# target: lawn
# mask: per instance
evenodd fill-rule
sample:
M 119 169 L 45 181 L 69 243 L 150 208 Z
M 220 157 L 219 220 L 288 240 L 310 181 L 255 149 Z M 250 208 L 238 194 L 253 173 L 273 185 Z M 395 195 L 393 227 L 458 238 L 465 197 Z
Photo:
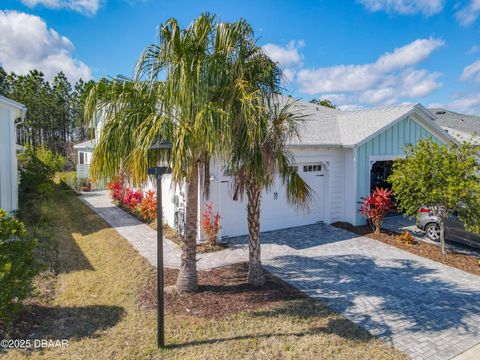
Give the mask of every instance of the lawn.
M 201 293 L 183 296 L 167 294 L 166 341 L 169 347 L 161 352 L 156 349 L 156 323 L 152 279 L 155 270 L 120 236 L 78 199 L 74 193 L 57 186 L 53 195 L 43 208 L 54 232 L 53 239 L 56 245 L 55 275 L 42 276 L 37 280 L 40 295 L 31 301 L 18 328 L 17 338 L 48 339 L 69 339 L 69 348 L 55 348 L 29 352 L 14 350 L 4 355 L 5 359 L 43 358 L 98 359 L 294 359 L 302 358 L 343 359 L 406 359 L 402 354 L 317 302 L 312 301 L 272 276 L 264 289 L 253 289 L 244 284 L 246 267 L 242 265 L 200 273 Z M 166 276 L 166 284 L 174 282 L 175 270 L 168 270 Z

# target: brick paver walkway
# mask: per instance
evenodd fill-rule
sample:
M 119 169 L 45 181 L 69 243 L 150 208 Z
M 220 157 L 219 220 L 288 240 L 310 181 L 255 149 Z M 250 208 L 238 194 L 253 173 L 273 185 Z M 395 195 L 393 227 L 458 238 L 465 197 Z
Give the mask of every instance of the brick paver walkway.
M 360 237 L 347 231 L 323 224 L 317 224 L 295 228 L 262 233 L 262 260 L 268 270 L 376 335 L 390 343 L 414 359 L 448 360 L 480 343 L 480 277 L 429 260 L 365 237 Z M 156 232 L 112 204 L 104 191 L 82 195 L 82 199 L 135 247 L 144 256 L 156 266 Z M 248 260 L 247 237 L 230 238 L 231 249 L 208 254 L 199 254 L 198 269 L 206 269 Z M 165 240 L 164 255 L 166 266 L 177 267 L 180 260 L 180 251 L 173 242 Z
M 279 230 L 262 234 L 263 254 L 267 253 L 270 244 L 280 244 L 286 247 L 285 253 L 274 256 L 265 255 L 263 261 L 267 269 L 284 280 L 337 311 L 375 335 L 385 340 L 414 359 L 449 359 L 480 343 L 480 277 L 444 265 L 415 255 L 375 240 L 364 237 L 324 224 L 317 224 L 293 229 Z M 230 239 L 234 243 L 247 242 L 246 236 Z

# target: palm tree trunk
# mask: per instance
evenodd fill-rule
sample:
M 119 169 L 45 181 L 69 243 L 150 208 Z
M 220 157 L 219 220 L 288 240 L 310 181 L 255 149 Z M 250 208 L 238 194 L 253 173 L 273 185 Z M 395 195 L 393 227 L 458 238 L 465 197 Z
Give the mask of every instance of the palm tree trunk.
M 178 293 L 183 293 L 194 292 L 198 290 L 198 282 L 196 268 L 196 247 L 198 211 L 198 163 L 195 161 L 187 186 L 186 220 L 185 229 L 185 236 L 183 240 L 182 252 L 180 270 L 177 278 L 176 287 Z
M 248 200 L 247 209 L 248 215 L 249 245 L 249 262 L 248 283 L 255 286 L 262 286 L 265 282 L 265 278 L 261 262 L 260 233 L 260 188 L 253 182 L 249 182 L 246 189 Z

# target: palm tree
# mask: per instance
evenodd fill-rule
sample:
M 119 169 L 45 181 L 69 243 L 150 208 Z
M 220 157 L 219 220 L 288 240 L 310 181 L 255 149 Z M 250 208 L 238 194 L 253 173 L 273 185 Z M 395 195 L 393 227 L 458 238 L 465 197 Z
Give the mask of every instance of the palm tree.
M 225 120 L 225 114 L 217 100 L 222 92 L 220 87 L 224 84 L 225 62 L 220 60 L 226 57 L 231 47 L 228 36 L 223 29 L 222 24 L 216 24 L 213 17 L 207 14 L 199 17 L 187 29 L 182 29 L 174 18 L 160 26 L 159 44 L 147 47 L 138 62 L 133 80 L 118 79 L 101 81 L 91 92 L 87 104 L 87 115 L 90 119 L 100 108 L 106 121 L 92 160 L 92 176 L 112 177 L 123 169 L 130 176 L 130 180 L 138 184 L 145 180 L 148 163 L 148 150 L 155 141 L 171 141 L 174 145 L 168 157 L 172 171 L 172 181 L 177 185 L 185 182 L 187 189 L 186 222 L 180 270 L 176 286 L 178 293 L 197 291 L 196 255 L 198 194 L 199 177 L 204 173 L 205 189 L 208 193 L 209 168 L 210 158 L 220 151 L 221 146 L 226 143 L 223 139 Z
M 230 151 L 227 157 L 229 164 L 235 175 L 234 200 L 246 193 L 249 240 L 249 264 L 248 283 L 257 286 L 262 285 L 265 281 L 261 260 L 260 235 L 260 203 L 262 190 L 268 190 L 278 175 L 285 186 L 288 201 L 293 205 L 307 209 L 311 200 L 312 192 L 310 188 L 292 167 L 292 154 L 286 149 L 287 139 L 298 136 L 298 128 L 302 121 L 302 115 L 294 112 L 294 102 L 288 98 L 280 96 L 281 71 L 276 63 L 266 56 L 260 47 L 256 45 L 253 33 L 247 24 L 243 24 L 243 33 L 237 54 L 230 68 L 231 84 L 233 85 L 226 94 L 231 100 Z

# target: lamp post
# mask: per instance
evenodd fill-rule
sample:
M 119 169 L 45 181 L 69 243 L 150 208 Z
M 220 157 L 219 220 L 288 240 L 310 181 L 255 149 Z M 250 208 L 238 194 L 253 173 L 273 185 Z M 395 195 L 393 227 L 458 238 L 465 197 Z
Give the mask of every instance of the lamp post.
M 163 273 L 163 232 L 162 189 L 162 175 L 167 174 L 171 172 L 169 166 L 157 166 L 148 168 L 148 175 L 154 175 L 156 180 L 157 206 L 157 344 L 158 348 L 165 348 L 164 325 L 164 289 L 163 282 L 164 278 Z M 168 151 L 172 148 L 172 144 L 168 142 L 162 142 L 160 141 L 153 144 L 148 150 L 154 151 L 156 150 L 163 151 Z

